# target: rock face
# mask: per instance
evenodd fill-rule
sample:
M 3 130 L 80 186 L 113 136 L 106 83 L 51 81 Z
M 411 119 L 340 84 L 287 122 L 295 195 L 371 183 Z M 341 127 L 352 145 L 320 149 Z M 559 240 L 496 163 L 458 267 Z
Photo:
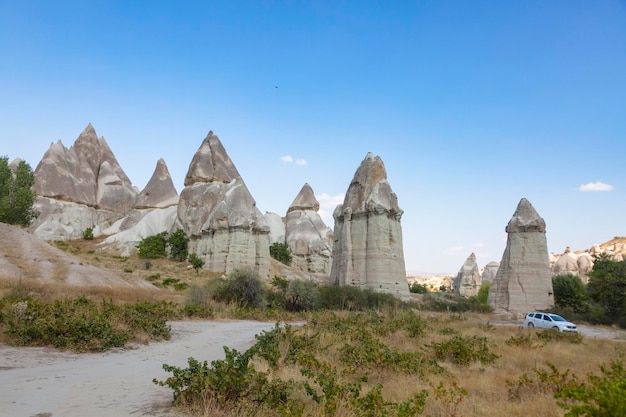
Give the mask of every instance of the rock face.
M 481 282 L 492 282 L 496 275 L 500 265 L 500 263 L 495 261 L 491 261 L 486 265 L 485 266 L 483 271 L 481 275 Z
M 276 213 L 272 212 L 266 212 L 264 216 L 265 220 L 268 225 L 270 229 L 270 244 L 277 243 L 285 243 L 285 221 L 281 216 Z
M 292 266 L 302 271 L 329 276 L 332 264 L 332 253 L 333 237 L 332 230 L 326 226 L 318 213 L 319 209 L 319 204 L 311 187 L 306 183 L 292 203 L 287 212 L 285 230 L 285 241 L 293 255 Z
M 477 294 L 481 284 L 481 275 L 476 261 L 476 257 L 474 253 L 471 253 L 459 271 L 454 280 L 453 286 L 456 295 L 462 297 L 468 298 Z
M 270 264 L 269 245 L 269 227 L 237 170 L 217 136 L 210 131 L 193 158 L 185 179 L 185 187 L 180 195 L 177 212 L 177 226 L 182 227 L 190 238 L 189 251 L 197 253 L 205 262 L 205 268 L 213 271 L 227 274 L 236 269 L 250 268 L 261 277 L 268 277 Z
M 0 223 L 0 279 L 10 279 L 30 281 L 37 281 L 43 283 L 60 283 L 83 286 L 126 287 L 130 289 L 138 287 L 149 288 L 156 288 L 146 281 L 130 277 L 123 279 L 115 273 L 91 265 L 85 264 L 79 259 L 65 252 L 50 245 L 23 229 L 5 224 Z
M 174 186 L 168 169 L 164 160 L 160 159 L 157 163 L 154 173 L 145 188 L 139 194 L 136 200 L 134 208 L 122 219 L 103 231 L 103 233 L 110 236 L 101 243 L 101 247 L 116 247 L 122 251 L 121 256 L 128 256 L 144 238 L 166 231 L 172 231 L 177 218 L 177 211 L 178 195 Z
M 506 228 L 508 234 L 506 247 L 496 276 L 491 285 L 489 295 L 489 304 L 493 306 L 496 312 L 508 312 L 516 314 L 523 314 L 529 311 L 549 309 L 554 306 L 554 301 L 547 245 L 545 221 L 540 217 L 529 201 L 524 198 L 519 202 L 516 210 Z
M 564 274 L 578 275 L 578 266 L 577 257 L 573 254 L 568 246 L 565 251 L 556 261 L 553 265 L 551 269 L 553 276 Z
M 346 194 L 343 204 L 336 208 L 333 215 L 335 223 L 332 266 L 330 277 L 330 284 L 352 285 L 377 291 L 390 293 L 406 301 L 410 298 L 403 253 L 402 238 L 402 231 L 400 222 L 403 211 L 399 208 L 396 196 L 387 180 L 387 176 L 383 161 L 369 152 L 357 170 Z
M 80 238 L 87 227 L 105 228 L 128 213 L 134 205 L 137 192 L 120 166 L 104 138 L 98 138 L 93 127 L 90 123 L 77 139 L 72 147 L 68 149 L 59 141 L 51 145 L 34 171 L 35 180 L 33 188 L 38 197 L 34 207 L 41 212 L 31 227 L 36 235 L 47 240 L 58 240 Z

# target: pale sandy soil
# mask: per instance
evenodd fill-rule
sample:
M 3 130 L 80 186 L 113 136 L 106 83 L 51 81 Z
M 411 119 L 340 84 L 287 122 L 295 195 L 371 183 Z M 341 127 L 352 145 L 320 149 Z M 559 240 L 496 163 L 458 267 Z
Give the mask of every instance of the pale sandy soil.
M 172 375 L 161 369 L 164 363 L 186 368 L 188 357 L 210 361 L 224 358 L 223 345 L 243 351 L 254 343 L 254 335 L 274 327 L 274 323 L 247 321 L 189 321 L 185 322 L 172 322 L 173 338 L 169 341 L 95 354 L 74 354 L 47 348 L 14 348 L 0 344 L 0 417 L 67 417 L 180 416 L 171 407 L 172 393 L 170 389 L 152 384 L 153 377 L 162 380 Z

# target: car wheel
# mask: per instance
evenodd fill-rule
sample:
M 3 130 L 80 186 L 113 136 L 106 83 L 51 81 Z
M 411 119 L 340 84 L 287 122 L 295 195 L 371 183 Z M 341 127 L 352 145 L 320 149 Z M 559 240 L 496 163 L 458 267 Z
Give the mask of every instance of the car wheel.
M 528 323 L 528 328 L 534 328 L 534 324 L 532 323 Z
M 559 332 L 561 331 L 559 327 L 558 326 L 554 326 L 553 329 L 554 330 L 558 332 Z

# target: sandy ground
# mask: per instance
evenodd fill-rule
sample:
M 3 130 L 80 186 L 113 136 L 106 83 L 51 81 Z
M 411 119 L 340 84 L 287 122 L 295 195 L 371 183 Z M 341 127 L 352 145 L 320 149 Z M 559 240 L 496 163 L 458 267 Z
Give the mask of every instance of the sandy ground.
M 247 321 L 187 321 L 189 322 L 171 322 L 173 335 L 170 341 L 94 354 L 74 354 L 47 348 L 16 348 L 0 345 L 0 417 L 68 417 L 179 416 L 171 407 L 172 393 L 171 389 L 153 384 L 152 378 L 163 380 L 171 375 L 161 368 L 164 363 L 186 368 L 188 357 L 210 361 L 224 358 L 223 345 L 243 351 L 254 343 L 254 335 L 274 327 L 274 323 Z

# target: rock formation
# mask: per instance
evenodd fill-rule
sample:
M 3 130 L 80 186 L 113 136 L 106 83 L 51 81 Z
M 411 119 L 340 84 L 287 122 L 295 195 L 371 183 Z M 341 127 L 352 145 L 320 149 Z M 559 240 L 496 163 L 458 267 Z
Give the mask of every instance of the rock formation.
M 560 256 L 552 266 L 551 270 L 552 276 L 567 274 L 578 275 L 579 268 L 578 267 L 577 257 L 572 253 L 570 247 L 567 247 L 563 254 Z
M 293 256 L 292 266 L 302 271 L 329 276 L 332 263 L 332 253 L 333 237 L 332 230 L 326 226 L 318 213 L 319 209 L 319 204 L 311 187 L 306 183 L 292 203 L 287 212 L 285 230 L 285 241 Z
M 147 185 L 139 194 L 135 202 L 134 208 L 122 219 L 102 232 L 110 236 L 101 243 L 101 247 L 116 247 L 122 251 L 121 256 L 128 256 L 144 238 L 166 231 L 172 231 L 177 218 L 177 211 L 178 195 L 174 186 L 168 169 L 164 160 L 160 159 L 157 163 L 155 170 Z
M 545 310 L 554 306 L 554 300 L 547 246 L 545 221 L 541 218 L 528 200 L 522 197 L 513 216 L 506 227 L 507 237 L 507 244 L 496 276 L 492 283 L 489 294 L 489 304 L 493 306 L 496 312 L 508 312 L 520 315 L 533 310 Z
M 591 271 L 593 267 L 594 261 L 593 257 L 587 252 L 582 252 L 578 257 L 577 261 L 578 269 L 578 273 L 583 283 L 588 283 L 589 279 L 588 273 Z
M 80 238 L 86 228 L 97 228 L 96 233 L 126 215 L 134 205 L 137 192 L 120 166 L 104 138 L 98 138 L 93 127 L 90 123 L 68 150 L 60 141 L 51 145 L 34 171 L 35 180 L 33 188 L 38 197 L 34 207 L 41 213 L 30 228 L 36 235 L 46 240 L 59 240 Z
M 227 274 L 236 269 L 250 268 L 261 277 L 265 278 L 269 276 L 270 257 L 269 252 L 269 227 L 237 170 L 217 136 L 211 131 L 204 140 L 192 160 L 185 179 L 185 187 L 180 195 L 177 213 L 177 226 L 182 227 L 190 238 L 189 251 L 197 253 L 205 262 L 205 268 L 213 271 Z
M 272 212 L 266 212 L 264 216 L 265 220 L 268 225 L 270 229 L 270 244 L 277 243 L 285 243 L 285 220 L 281 216 L 276 213 Z
M 128 275 L 123 279 L 115 273 L 84 263 L 79 259 L 45 242 L 22 228 L 0 223 L 0 280 L 11 280 L 36 281 L 40 283 L 59 283 L 82 286 L 126 287 L 130 289 L 139 287 L 146 288 L 156 288 L 146 281 Z
M 403 253 L 401 219 L 403 212 L 399 207 L 396 196 L 387 180 L 387 176 L 383 161 L 369 152 L 358 168 L 348 189 L 343 203 L 336 208 L 333 215 L 335 223 L 332 265 L 330 279 L 330 284 L 351 285 L 389 293 L 407 301 L 410 297 Z
M 462 297 L 468 298 L 477 295 L 479 288 L 480 290 L 481 280 L 480 272 L 476 261 L 476 257 L 474 253 L 471 253 L 462 266 L 454 280 L 453 287 L 456 295 Z
M 492 282 L 496 275 L 500 265 L 500 263 L 495 261 L 491 261 L 485 266 L 481 275 L 481 282 Z

